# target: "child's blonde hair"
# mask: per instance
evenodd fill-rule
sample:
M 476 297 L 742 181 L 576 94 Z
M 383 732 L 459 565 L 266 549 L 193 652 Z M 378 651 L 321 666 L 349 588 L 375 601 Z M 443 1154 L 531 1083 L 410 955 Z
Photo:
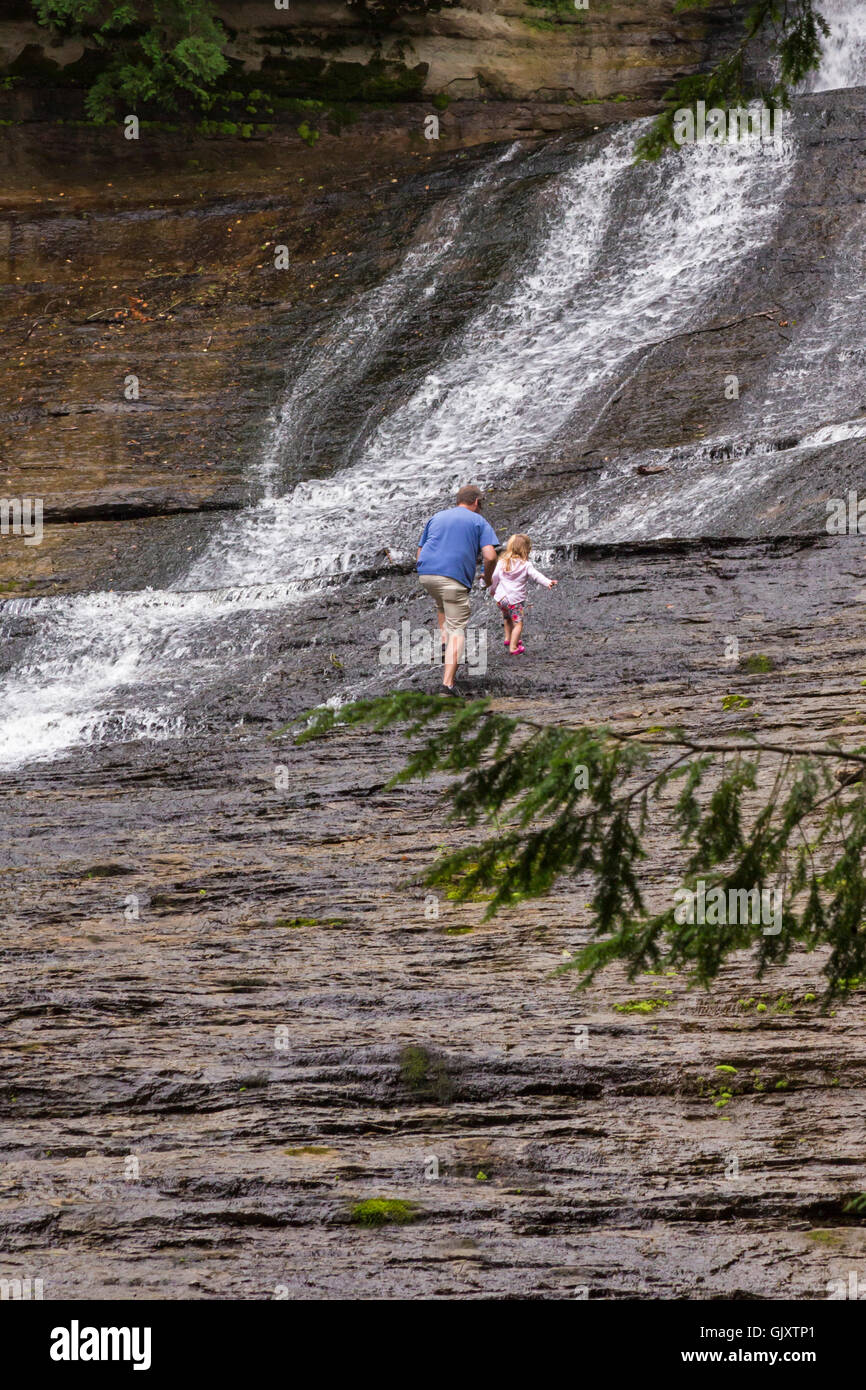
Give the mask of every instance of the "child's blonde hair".
M 528 561 L 531 550 L 530 538 L 522 533 L 514 533 L 508 540 L 502 559 L 503 568 L 507 573 L 511 570 L 515 561 Z

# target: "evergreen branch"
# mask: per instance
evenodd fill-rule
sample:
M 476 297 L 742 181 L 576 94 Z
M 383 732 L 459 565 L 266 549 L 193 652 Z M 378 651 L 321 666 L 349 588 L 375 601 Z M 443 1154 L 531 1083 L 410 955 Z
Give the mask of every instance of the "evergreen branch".
M 488 918 L 504 907 L 549 893 L 563 877 L 592 880 L 590 940 L 567 969 L 579 969 L 584 985 L 614 959 L 623 962 L 630 977 L 659 964 L 686 969 L 704 987 L 715 978 L 731 951 L 757 945 L 756 972 L 785 960 L 796 945 L 828 945 L 827 1001 L 866 971 L 866 879 L 861 868 L 866 846 L 866 789 L 834 785 L 828 764 L 866 763 L 866 750 L 829 745 L 803 748 L 755 739 L 701 740 L 675 728 L 644 737 L 591 725 L 547 725 L 492 709 L 488 699 L 458 704 L 438 695 L 400 692 L 313 712 L 293 727 L 298 743 L 365 724 L 381 732 L 399 728 L 414 744 L 388 787 L 445 773 L 449 822 L 492 827 L 492 833 L 437 860 L 422 878 L 458 902 L 485 898 Z M 652 817 L 664 834 L 663 815 L 683 852 L 682 883 L 663 912 L 647 911 L 639 869 L 648 858 L 649 795 L 660 810 Z M 680 910 L 700 896 L 715 904 L 716 916 L 700 920 Z M 761 768 L 773 759 L 768 790 L 761 791 Z M 652 767 L 654 755 L 668 749 L 676 755 Z M 674 782 L 681 784 L 677 796 L 664 795 Z M 772 920 L 766 918 L 768 897 L 772 898 Z
M 710 70 L 680 78 L 663 96 L 663 109 L 648 132 L 636 144 L 637 160 L 654 160 L 675 143 L 674 128 L 676 111 L 691 108 L 699 101 L 723 111 L 741 110 L 755 99 L 788 110 L 794 94 L 810 73 L 820 67 L 823 37 L 829 36 L 830 27 L 818 7 L 820 0 L 731 0 L 732 9 L 743 14 L 743 35 L 732 51 L 720 59 Z M 674 12 L 711 9 L 718 0 L 679 0 Z M 763 80 L 757 75 L 761 56 L 776 67 L 775 80 Z

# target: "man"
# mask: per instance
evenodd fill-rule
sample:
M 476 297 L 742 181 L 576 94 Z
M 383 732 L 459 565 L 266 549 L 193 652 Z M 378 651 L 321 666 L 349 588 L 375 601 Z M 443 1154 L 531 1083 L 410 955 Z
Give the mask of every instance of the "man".
M 417 567 L 420 583 L 435 602 L 441 639 L 446 648 L 443 678 L 443 694 L 459 697 L 460 692 L 455 686 L 456 670 L 463 651 L 465 630 L 470 612 L 470 590 L 474 581 L 479 549 L 484 559 L 483 582 L 489 586 L 496 563 L 498 539 L 493 529 L 481 513 L 483 498 L 480 488 L 469 485 L 458 490 L 455 506 L 437 513 L 428 521 L 420 538 L 417 556 Z

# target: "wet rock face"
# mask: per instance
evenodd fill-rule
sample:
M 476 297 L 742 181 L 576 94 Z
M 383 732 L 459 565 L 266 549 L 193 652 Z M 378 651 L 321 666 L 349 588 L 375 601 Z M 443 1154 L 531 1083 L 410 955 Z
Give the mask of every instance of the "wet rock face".
M 1 1089 L 0 1276 L 44 1279 L 44 1297 L 558 1297 L 821 1298 L 863 1260 L 863 1229 L 842 1214 L 846 1196 L 866 1184 L 860 1143 L 866 1078 L 861 992 L 820 1014 L 821 955 L 805 953 L 758 981 L 748 952 L 731 961 L 709 995 L 691 993 L 683 976 L 644 976 L 629 985 L 615 968 L 583 995 L 555 969 L 586 940 L 588 883 L 562 883 L 549 898 L 483 923 L 483 904 L 429 903 L 417 877 L 441 845 L 458 845 L 468 832 L 445 821 L 435 784 L 386 789 L 405 752 L 398 737 L 360 730 L 301 748 L 266 736 L 291 713 L 339 692 L 437 681 L 435 669 L 382 667 L 378 632 L 394 615 L 433 625 L 428 602 L 408 576 L 335 589 L 305 607 L 282 633 L 284 681 L 262 684 L 273 653 L 243 691 L 234 680 L 202 714 L 198 737 L 174 743 L 116 745 L 3 779 L 2 1027 L 8 1070 Z M 488 670 L 466 684 L 535 719 L 609 720 L 622 731 L 669 723 L 712 735 L 743 719 L 722 709 L 725 694 L 746 694 L 767 741 L 859 736 L 864 630 L 851 592 L 863 581 L 859 540 L 827 537 L 817 545 L 732 546 L 551 558 L 560 587 L 532 603 L 521 662 L 501 655 L 497 617 L 476 597 L 472 623 L 490 622 Z M 650 898 L 667 892 L 677 855 L 659 827 L 645 873 Z M 773 662 L 770 674 L 749 675 L 724 660 L 725 634 L 739 632 L 742 658 L 758 653 Z
M 460 843 L 467 830 L 447 823 L 435 784 L 387 788 L 406 751 L 399 737 L 359 731 L 300 749 L 271 736 L 285 720 L 326 699 L 438 684 L 438 668 L 383 661 L 383 631 L 434 624 L 409 568 L 381 556 L 379 568 L 341 578 L 287 611 L 225 619 L 236 656 L 198 696 L 183 740 L 108 744 L 3 778 L 1 1024 L 11 1066 L 0 1091 L 0 1277 L 41 1278 L 50 1297 L 590 1296 L 819 1298 L 863 1262 L 862 1227 L 844 1213 L 845 1197 L 866 1187 L 860 1150 L 866 1069 L 859 992 L 820 1015 L 821 955 L 806 953 L 759 981 L 747 952 L 730 962 L 710 995 L 693 995 L 681 977 L 606 975 L 583 996 L 555 969 L 587 939 L 589 884 L 562 883 L 551 897 L 484 924 L 481 905 L 429 904 L 417 877 L 441 846 Z M 60 589 L 153 583 L 177 576 L 221 518 L 251 492 L 243 451 L 258 447 L 283 382 L 344 301 L 380 279 L 451 190 L 461 189 L 483 156 L 441 161 L 385 143 L 353 171 L 324 144 L 315 153 L 276 145 L 258 172 L 230 141 L 205 171 L 162 168 L 153 148 L 133 174 L 118 151 L 97 190 L 79 168 L 75 187 L 11 184 L 3 222 L 16 350 L 2 361 L 13 409 L 2 457 L 21 461 L 11 478 L 54 498 L 38 582 Z M 487 635 L 486 664 L 466 685 L 536 719 L 609 721 L 622 730 L 674 724 L 704 735 L 732 728 L 724 697 L 746 695 L 756 729 L 773 741 L 861 738 L 863 538 L 826 535 L 808 501 L 860 467 L 857 442 L 816 454 L 814 483 L 793 471 L 796 507 L 767 528 L 801 530 L 801 538 L 721 542 L 555 549 L 545 566 L 561 585 L 532 597 L 523 659 L 504 656 L 495 611 L 476 595 L 472 623 Z M 764 282 L 748 271 L 736 288 L 745 317 L 787 293 L 778 316 L 737 325 L 721 351 L 700 334 L 635 368 L 667 395 L 624 396 L 598 417 L 593 450 L 679 444 L 730 410 L 707 393 L 699 421 L 687 412 L 733 350 L 759 396 L 783 317 L 800 313 L 821 270 L 809 256 L 809 238 L 836 247 L 855 229 L 863 144 L 847 99 L 823 99 L 799 173 Z M 551 182 L 571 151 L 560 141 L 501 196 L 497 231 L 460 248 L 445 308 L 424 337 L 419 319 L 323 413 L 303 465 L 326 476 L 347 444 L 347 402 L 398 401 L 528 242 L 525 190 Z M 489 514 L 501 536 L 572 484 L 565 451 L 493 494 Z M 660 828 L 646 866 L 647 895 L 664 895 L 679 862 Z M 21 662 L 40 619 L 32 610 L 9 620 L 3 662 Z M 287 286 L 276 291 L 262 249 L 284 235 L 291 252 Z M 724 660 L 731 633 L 762 671 L 752 675 Z M 122 397 L 122 378 L 141 360 L 139 401 Z M 648 498 L 666 475 L 640 474 Z
M 5 535 L 0 553 L 0 580 L 5 592 L 39 593 L 157 582 L 186 563 L 202 528 L 256 495 L 248 476 L 288 377 L 297 370 L 307 343 L 345 300 L 380 279 L 401 255 L 418 217 L 458 187 L 481 155 L 466 154 L 457 164 L 421 151 L 400 154 L 385 141 L 359 161 L 359 145 L 334 138 L 332 151 L 310 150 L 295 136 L 276 137 L 267 149 L 251 150 L 248 142 L 146 136 L 140 151 L 113 132 L 59 135 L 43 128 L 14 135 L 17 152 L 4 145 L 8 182 L 0 236 L 8 287 L 0 313 L 9 347 L 0 366 L 7 411 L 0 427 L 0 484 L 5 495 L 43 498 L 46 536 L 39 547 Z

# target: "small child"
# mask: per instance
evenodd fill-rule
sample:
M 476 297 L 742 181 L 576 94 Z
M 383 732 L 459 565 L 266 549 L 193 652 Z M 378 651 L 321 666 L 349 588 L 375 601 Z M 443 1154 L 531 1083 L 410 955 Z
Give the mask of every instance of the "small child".
M 529 578 L 548 588 L 556 587 L 558 581 L 546 577 L 530 563 L 531 541 L 525 534 L 517 533 L 509 538 L 504 552 L 497 562 L 491 582 L 491 592 L 503 614 L 505 633 L 505 645 L 511 654 L 522 654 L 525 649 L 521 639 L 524 617 L 524 606 Z

